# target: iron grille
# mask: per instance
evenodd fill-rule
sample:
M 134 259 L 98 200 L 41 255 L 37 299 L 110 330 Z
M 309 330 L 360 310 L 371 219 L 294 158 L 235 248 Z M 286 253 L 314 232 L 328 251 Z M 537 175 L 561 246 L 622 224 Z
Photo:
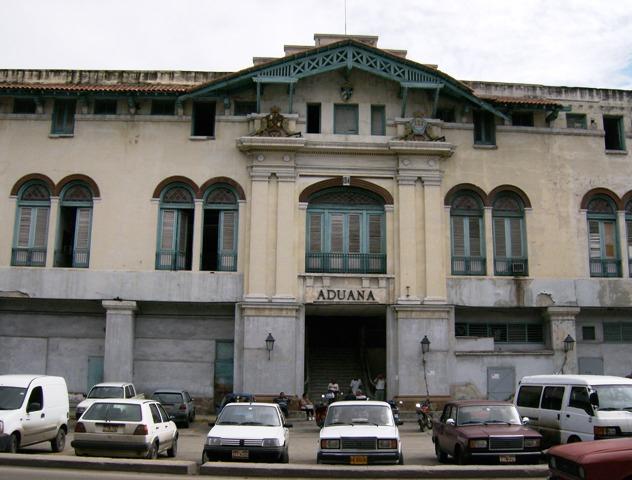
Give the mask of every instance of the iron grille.
M 221 446 L 239 446 L 254 447 L 258 447 L 262 446 L 262 439 L 243 439 L 221 438 Z
M 489 450 L 523 450 L 524 446 L 524 437 L 520 436 L 491 436 L 489 439 Z
M 341 441 L 342 445 L 342 449 L 359 450 L 377 450 L 377 439 L 373 437 L 367 438 L 342 438 Z

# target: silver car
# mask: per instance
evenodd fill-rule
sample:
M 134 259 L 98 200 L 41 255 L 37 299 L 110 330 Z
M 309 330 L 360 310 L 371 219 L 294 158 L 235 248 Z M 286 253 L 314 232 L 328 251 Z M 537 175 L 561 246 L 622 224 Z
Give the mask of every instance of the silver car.
M 192 421 L 194 421 L 196 413 L 194 401 L 187 391 L 174 389 L 158 389 L 152 395 L 152 399 L 160 402 L 169 415 L 173 417 L 173 421 L 187 429 Z

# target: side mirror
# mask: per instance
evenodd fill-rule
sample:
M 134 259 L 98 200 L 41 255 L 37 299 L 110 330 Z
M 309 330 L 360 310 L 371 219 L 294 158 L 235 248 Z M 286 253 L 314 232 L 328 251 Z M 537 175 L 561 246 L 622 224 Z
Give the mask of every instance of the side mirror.
M 171 421 L 175 421 L 176 417 L 175 415 L 170 415 L 169 418 Z
M 31 402 L 33 403 L 29 403 L 27 407 L 27 413 L 41 410 L 42 408 L 41 404 L 37 402 Z
M 455 426 L 456 423 L 454 419 L 450 418 L 448 418 L 445 423 L 450 426 Z
M 524 425 L 528 425 L 530 421 L 531 420 L 527 417 L 522 417 L 522 424 Z
M 87 394 L 86 393 L 82 393 L 82 396 L 85 400 L 87 398 Z
M 599 401 L 598 394 L 596 391 L 592 391 L 594 392 L 591 392 L 589 397 L 590 403 L 596 411 L 597 408 L 598 410 L 599 405 Z

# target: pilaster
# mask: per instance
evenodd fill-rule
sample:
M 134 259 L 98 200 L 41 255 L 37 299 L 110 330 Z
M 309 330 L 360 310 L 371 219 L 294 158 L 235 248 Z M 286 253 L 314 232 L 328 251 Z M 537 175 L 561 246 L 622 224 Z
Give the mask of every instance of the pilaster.
M 622 239 L 627 239 L 626 222 L 626 216 L 625 211 L 618 211 L 617 214 L 618 238 L 623 240 L 619 242 L 621 246 L 620 257 L 622 265 L 621 271 L 623 278 L 630 278 L 629 259 L 629 251 L 627 247 L 627 242 Z
M 485 207 L 484 210 L 485 250 L 486 260 L 486 275 L 490 276 L 494 274 L 494 247 L 492 207 Z
M 59 208 L 59 197 L 54 197 L 50 196 L 50 211 L 47 238 L 46 267 L 47 268 L 54 268 L 56 242 L 57 238 L 56 236 L 58 228 Z
M 405 304 L 417 304 L 421 303 L 419 296 L 416 276 L 418 247 L 417 236 L 417 232 L 415 192 L 417 177 L 412 175 L 400 175 L 397 179 L 398 183 L 399 197 L 399 264 L 400 274 L 398 303 Z
M 102 305 L 106 311 L 106 330 L 104 352 L 104 381 L 133 381 L 134 349 L 134 336 L 135 314 L 137 310 L 137 305 L 135 301 L 103 300 Z
M 203 215 L 204 211 L 203 206 L 203 199 L 195 199 L 194 204 L 194 220 L 193 227 L 194 225 L 192 248 L 192 271 L 200 271 L 201 259 L 201 249 L 203 230 Z
M 268 223 L 268 210 L 269 172 L 265 171 L 260 171 L 253 169 L 251 173 L 251 182 L 252 186 L 250 208 L 250 231 L 248 279 L 244 298 L 248 301 L 266 300 L 268 297 L 266 291 L 266 262 L 268 258 L 268 237 L 267 233 Z
M 556 373 L 577 373 L 578 369 L 577 356 L 577 348 L 565 353 L 564 346 L 564 340 L 570 335 L 576 342 L 576 316 L 580 313 L 580 308 L 571 306 L 552 306 L 547 308 L 546 315 L 548 319 L 550 330 L 551 347 L 554 352 L 554 367 Z
M 293 170 L 289 172 L 281 172 L 277 173 L 278 180 L 276 242 L 276 288 L 272 302 L 296 302 L 297 267 L 296 248 L 295 238 L 293 234 L 295 230 L 295 211 L 294 204 L 295 176 Z
M 443 304 L 447 302 L 445 261 L 444 250 L 444 237 L 440 234 L 444 232 L 443 223 L 443 213 L 441 191 L 442 174 L 438 171 L 423 173 L 422 180 L 424 188 L 424 201 L 425 237 L 426 295 L 424 299 L 424 304 Z

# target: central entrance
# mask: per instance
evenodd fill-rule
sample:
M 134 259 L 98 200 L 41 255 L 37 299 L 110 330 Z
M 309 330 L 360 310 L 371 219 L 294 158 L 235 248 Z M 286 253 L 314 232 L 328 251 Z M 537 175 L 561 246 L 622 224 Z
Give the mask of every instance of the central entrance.
M 362 381 L 364 393 L 374 399 L 374 390 L 371 382 L 377 375 L 386 373 L 386 314 L 384 306 L 363 307 L 330 305 L 324 306 L 306 306 L 305 388 L 310 398 L 316 402 L 324 394 L 331 379 L 335 379 L 343 394 L 347 393 L 351 379 L 359 377 Z

